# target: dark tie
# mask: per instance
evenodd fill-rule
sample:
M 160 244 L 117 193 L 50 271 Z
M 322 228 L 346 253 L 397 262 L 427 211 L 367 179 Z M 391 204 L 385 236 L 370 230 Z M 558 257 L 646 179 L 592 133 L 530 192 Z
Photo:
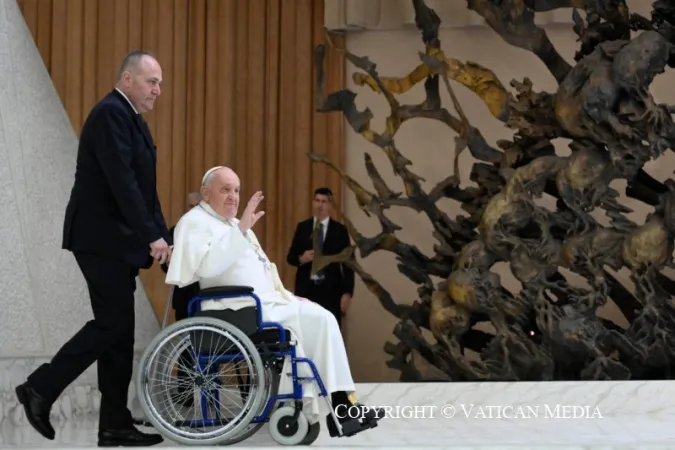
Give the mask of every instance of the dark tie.
M 316 227 L 315 227 L 318 233 L 318 248 L 314 250 L 322 253 L 324 245 L 324 234 L 323 223 L 317 221 Z M 323 270 L 318 270 L 315 276 L 315 282 L 319 283 L 324 280 L 325 275 Z
M 319 251 L 323 251 L 324 241 L 324 232 L 323 223 L 319 222 L 318 225 L 318 230 L 319 236 L 318 243 Z

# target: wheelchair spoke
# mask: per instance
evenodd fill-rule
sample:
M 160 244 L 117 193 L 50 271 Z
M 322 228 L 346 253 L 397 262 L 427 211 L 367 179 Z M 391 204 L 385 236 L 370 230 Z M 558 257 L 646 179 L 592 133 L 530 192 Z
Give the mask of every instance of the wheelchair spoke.
M 208 364 L 204 370 L 204 375 L 209 374 L 212 368 L 213 364 L 218 364 L 219 359 L 217 355 L 229 354 L 233 353 L 233 349 L 235 348 L 235 344 L 231 344 L 226 348 L 218 346 L 216 351 L 215 349 L 210 352 L 215 358 L 210 359 Z M 212 342 L 208 348 L 213 349 L 214 347 Z
M 264 407 L 264 400 L 259 393 L 265 386 L 265 369 L 255 347 L 245 335 L 227 324 L 201 320 L 197 324 L 189 319 L 182 324 L 175 324 L 164 329 L 147 350 L 143 358 L 143 369 L 145 373 L 139 391 L 146 414 L 157 428 L 172 439 L 183 443 L 197 441 L 205 443 L 225 442 L 233 435 L 239 435 L 247 430 L 251 421 Z

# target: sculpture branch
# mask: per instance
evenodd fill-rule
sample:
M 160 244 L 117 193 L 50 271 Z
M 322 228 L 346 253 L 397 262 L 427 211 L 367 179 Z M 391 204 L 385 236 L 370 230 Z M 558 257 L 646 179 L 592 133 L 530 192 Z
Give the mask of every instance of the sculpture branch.
M 385 344 L 390 367 L 400 370 L 403 381 L 493 380 L 546 380 L 668 378 L 675 358 L 675 308 L 672 301 L 675 283 L 661 271 L 671 266 L 675 235 L 675 180 L 656 181 L 642 166 L 675 146 L 674 106 L 658 104 L 648 91 L 656 75 L 675 65 L 675 9 L 663 0 L 654 1 L 651 20 L 629 12 L 623 0 L 467 0 L 468 8 L 479 13 L 505 42 L 537 54 L 558 81 L 556 92 L 537 92 L 531 79 L 511 80 L 512 94 L 489 68 L 470 62 L 462 62 L 444 55 L 438 33 L 441 19 L 421 0 L 412 0 L 425 49 L 419 56 L 423 62 L 402 78 L 380 76 L 372 60 L 337 48 L 357 70 L 353 81 L 383 95 L 390 107 L 384 131 L 376 132 L 369 127 L 373 112 L 355 108 L 355 92 L 344 90 L 326 95 L 323 83 L 323 45 L 316 49 L 318 111 L 341 112 L 354 131 L 384 151 L 396 177 L 403 183 L 403 192 L 395 191 L 380 173 L 368 152 L 363 159 L 374 189 L 372 193 L 322 155 L 310 154 L 311 161 L 324 164 L 340 175 L 364 213 L 378 218 L 382 231 L 371 237 L 363 236 L 348 217 L 342 217 L 355 244 L 336 255 L 316 254 L 313 272 L 334 261 L 351 266 L 386 311 L 400 320 L 393 332 L 400 342 Z M 444 123 L 455 142 L 454 167 L 427 193 L 421 186 L 422 178 L 410 170 L 411 161 L 395 146 L 395 136 L 403 123 L 412 119 L 432 119 Z M 571 14 L 580 45 L 573 67 L 561 58 L 542 29 L 534 25 L 534 13 L 570 7 L 585 9 L 585 19 L 575 9 Z M 418 299 L 409 306 L 399 303 L 356 260 L 356 250 L 363 260 L 378 250 L 394 254 L 398 271 L 418 287 Z M 450 80 L 458 82 L 480 97 L 492 115 L 514 131 L 512 140 L 500 140 L 493 148 L 468 121 Z M 438 241 L 430 257 L 395 235 L 402 227 L 388 219 L 383 211 L 399 206 L 423 213 L 432 223 L 431 235 Z M 627 218 L 633 210 L 622 204 L 612 182 L 624 179 L 627 184 L 625 194 L 655 209 L 640 226 Z M 467 147 L 476 160 L 469 174 L 474 186 L 460 186 L 458 156 Z M 598 316 L 596 310 L 613 301 L 630 325 L 625 328 Z M 508 291 L 493 268 L 503 262 L 523 287 L 516 293 Z M 424 81 L 424 97 L 419 104 L 404 105 L 395 97 Z M 445 213 L 437 204 L 443 198 L 455 199 L 469 216 Z M 633 293 L 610 272 L 627 268 L 636 287 Z M 561 137 L 569 139 L 571 155 L 559 156 L 551 140 Z M 453 104 L 453 114 L 442 106 L 440 88 L 441 80 Z M 564 270 L 586 278 L 587 287 L 573 285 Z M 555 208 L 545 208 L 536 201 L 546 194 L 556 200 Z M 473 326 L 488 321 L 495 333 L 477 332 Z M 466 348 L 479 353 L 478 361 L 467 358 Z M 608 218 L 609 225 L 602 225 L 595 211 Z M 424 328 L 431 332 L 433 339 L 424 338 Z
M 564 80 L 571 67 L 557 51 L 549 39 L 545 31 L 534 24 L 534 11 L 526 5 L 527 0 L 466 0 L 468 8 L 483 17 L 489 26 L 508 44 L 533 52 L 546 66 L 559 83 Z

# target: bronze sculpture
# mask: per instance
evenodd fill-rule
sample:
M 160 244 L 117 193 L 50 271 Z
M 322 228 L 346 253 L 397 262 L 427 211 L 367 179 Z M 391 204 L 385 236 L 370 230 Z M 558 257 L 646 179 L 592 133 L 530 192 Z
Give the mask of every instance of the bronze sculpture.
M 517 92 L 511 93 L 489 69 L 474 63 L 458 61 L 445 55 L 438 36 L 440 18 L 421 0 L 412 0 L 425 48 L 420 65 L 404 78 L 380 77 L 374 62 L 341 49 L 347 60 L 363 72 L 353 74 L 354 82 L 384 95 L 391 111 L 382 133 L 370 128 L 371 110 L 358 111 L 352 90 L 324 93 L 322 65 L 325 47 L 316 47 L 317 88 L 316 107 L 321 113 L 341 112 L 353 130 L 385 152 L 396 175 L 403 181 L 405 192 L 395 192 L 385 184 L 367 153 L 364 159 L 376 192 L 370 192 L 321 155 L 309 154 L 310 158 L 339 172 L 364 212 L 377 217 L 383 230 L 375 237 L 364 237 L 344 218 L 355 245 L 336 257 L 315 256 L 313 271 L 335 259 L 351 266 L 388 312 L 401 319 L 393 332 L 401 342 L 384 346 L 392 358 L 388 365 L 401 371 L 401 381 L 483 380 L 488 381 L 670 378 L 669 368 L 675 361 L 675 282 L 661 272 L 671 266 L 675 231 L 675 181 L 658 182 L 643 169 L 644 164 L 674 147 L 675 125 L 670 116 L 673 107 L 656 103 L 648 90 L 655 76 L 675 65 L 675 0 L 655 0 L 651 19 L 630 12 L 624 0 L 466 0 L 468 8 L 478 13 L 505 42 L 535 53 L 559 83 L 556 93 L 536 92 L 529 79 L 509 83 Z M 440 120 L 456 132 L 455 172 L 427 192 L 420 185 L 421 178 L 407 168 L 411 163 L 396 147 L 394 136 L 403 122 L 416 118 Z M 356 250 L 363 259 L 377 250 L 395 253 L 399 271 L 418 286 L 419 300 L 412 305 L 401 305 L 355 260 Z M 512 140 L 490 145 L 467 120 L 449 82 L 456 81 L 480 96 L 492 114 L 515 132 Z M 543 30 L 533 23 L 536 12 L 573 7 L 574 30 L 581 44 L 572 67 L 559 55 Z M 410 208 L 427 216 L 434 227 L 435 255 L 429 256 L 395 236 L 400 227 L 385 216 L 385 211 L 393 206 Z M 619 202 L 610 181 L 627 179 L 626 195 L 656 208 L 643 225 L 636 225 L 624 215 L 632 210 Z M 504 260 L 524 288 L 516 295 L 503 288 L 491 265 Z M 467 148 L 476 160 L 469 178 L 479 187 L 461 188 L 456 159 Z M 596 315 L 596 311 L 611 299 L 631 324 L 625 329 Z M 417 105 L 403 105 L 394 97 L 423 82 L 426 98 Z M 467 216 L 450 217 L 435 204 L 444 196 L 460 202 Z M 630 292 L 607 269 L 629 268 L 636 292 Z M 589 288 L 574 286 L 560 272 L 561 266 L 586 278 Z M 556 155 L 552 139 L 571 138 L 571 156 Z M 537 205 L 534 200 L 546 193 L 558 198 L 555 212 Z M 440 85 L 450 93 L 456 116 L 440 104 Z M 487 320 L 495 327 L 494 335 L 474 330 L 474 324 Z M 610 220 L 609 227 L 599 224 L 590 213 L 601 208 Z M 420 330 L 430 329 L 436 342 L 427 342 Z M 481 358 L 467 359 L 465 349 L 477 351 Z M 430 276 L 444 279 L 435 286 Z

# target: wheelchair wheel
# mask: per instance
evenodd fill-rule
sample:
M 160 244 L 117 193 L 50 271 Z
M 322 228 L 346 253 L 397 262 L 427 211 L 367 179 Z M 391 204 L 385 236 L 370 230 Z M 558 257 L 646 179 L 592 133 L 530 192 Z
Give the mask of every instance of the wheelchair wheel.
M 304 413 L 300 412 L 296 421 L 293 417 L 295 411 L 295 407 L 285 406 L 279 408 L 270 416 L 269 425 L 269 431 L 273 440 L 279 444 L 289 446 L 300 445 L 307 436 L 309 429 L 308 421 Z
M 266 366 L 265 371 L 266 382 L 265 389 L 265 393 L 260 395 L 266 400 L 261 405 L 260 409 L 254 417 L 262 415 L 270 398 L 277 393 L 278 387 L 278 377 L 272 368 Z M 244 441 L 259 431 L 266 422 L 261 421 L 256 423 L 251 423 L 240 431 L 237 435 L 228 436 L 228 438 L 224 441 L 219 442 L 219 445 L 225 446 L 228 445 L 233 445 Z
M 207 317 L 197 317 L 179 321 L 162 330 L 152 341 L 141 358 L 136 384 L 137 391 L 144 414 L 152 424 L 165 438 L 184 445 L 214 445 L 240 439 L 250 429 L 252 419 L 259 414 L 268 398 L 266 386 L 265 368 L 259 353 L 250 338 L 238 328 L 224 321 Z M 223 371 L 223 366 L 230 369 L 233 364 L 236 368 L 235 387 L 229 390 L 224 389 L 224 385 L 233 378 L 233 374 Z M 249 381 L 245 396 L 241 394 L 242 381 Z M 235 407 L 242 409 L 237 413 L 231 411 Z
M 316 422 L 310 425 L 309 424 L 309 429 L 305 438 L 301 441 L 299 445 L 310 445 L 316 441 L 319 436 L 321 428 L 320 426 L 320 422 Z

